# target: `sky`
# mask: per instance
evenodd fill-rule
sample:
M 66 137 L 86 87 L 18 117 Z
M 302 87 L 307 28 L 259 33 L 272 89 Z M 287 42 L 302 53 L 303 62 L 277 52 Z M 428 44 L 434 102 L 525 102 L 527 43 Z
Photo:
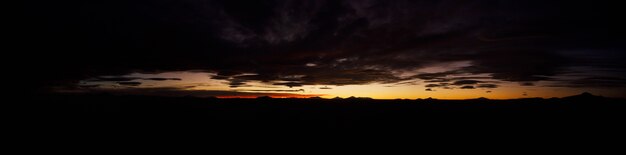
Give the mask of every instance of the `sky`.
M 27 1 L 19 17 L 20 28 L 15 29 L 18 53 L 27 56 L 28 60 L 15 65 L 24 66 L 13 74 L 21 77 L 24 87 L 37 91 L 54 92 L 131 94 L 136 95 L 218 97 L 226 98 L 268 96 L 280 98 L 301 97 L 369 97 L 379 99 L 413 99 L 418 98 L 463 99 L 483 97 L 498 99 L 537 97 L 547 98 L 568 96 L 586 92 L 609 97 L 626 97 L 626 60 L 623 17 L 626 11 L 614 2 L 603 1 L 473 0 L 456 1 L 450 0 L 431 1 L 405 0 L 275 0 L 251 1 L 225 0 L 188 0 L 80 1 L 76 0 L 54 1 Z

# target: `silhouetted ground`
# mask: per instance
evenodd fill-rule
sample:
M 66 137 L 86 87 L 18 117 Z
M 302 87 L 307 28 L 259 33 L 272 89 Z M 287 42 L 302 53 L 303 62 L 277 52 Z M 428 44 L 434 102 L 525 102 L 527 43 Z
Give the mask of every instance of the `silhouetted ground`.
M 550 126 L 560 124 L 572 125 L 581 124 L 599 124 L 610 125 L 626 117 L 626 104 L 625 100 L 599 97 L 588 94 L 584 94 L 560 99 L 541 99 L 537 98 L 505 100 L 476 99 L 472 100 L 382 100 L 360 99 L 278 99 L 265 98 L 253 99 L 225 99 L 181 97 L 126 96 L 104 95 L 56 95 L 40 96 L 36 98 L 29 117 L 43 121 L 54 121 L 79 124 L 83 123 L 87 124 L 100 122 L 105 123 L 137 125 L 143 123 L 170 123 L 191 122 L 199 126 L 213 126 L 217 128 L 233 126 L 241 126 L 262 128 L 269 127 L 368 127 L 376 128 L 381 127 L 389 128 L 398 127 L 424 127 L 421 125 L 454 125 L 470 127 L 483 123 L 509 125 L 521 125 L 527 123 Z
M 533 144 L 543 144 L 549 146 L 556 140 L 569 146 L 580 145 L 588 146 L 588 142 L 608 142 L 600 138 L 620 139 L 626 129 L 623 124 L 626 113 L 626 102 L 622 99 L 603 98 L 587 94 L 558 99 L 538 99 L 490 100 L 486 99 L 464 100 L 383 100 L 361 99 L 274 99 L 270 98 L 250 99 L 225 99 L 182 97 L 127 96 L 86 94 L 83 95 L 42 95 L 28 99 L 32 103 L 20 103 L 28 106 L 27 110 L 8 117 L 20 123 L 10 127 L 17 127 L 25 134 L 19 134 L 22 140 L 36 139 L 43 140 L 43 144 L 58 144 L 57 140 L 70 138 L 80 145 L 92 145 L 84 142 L 107 142 L 102 139 L 134 145 L 133 141 L 121 140 L 133 138 L 143 141 L 158 141 L 174 137 L 183 137 L 192 138 L 202 136 L 201 140 L 214 139 L 218 137 L 240 143 L 236 137 L 249 139 L 256 136 L 263 136 L 257 143 L 264 143 L 268 140 L 275 139 L 278 135 L 304 141 L 318 137 L 350 137 L 351 141 L 366 141 L 376 136 L 386 138 L 425 141 L 433 145 L 445 143 L 456 143 L 477 145 L 479 140 L 489 139 L 491 145 L 509 145 L 500 141 L 523 143 L 528 140 Z M 324 143 L 341 143 L 342 142 L 319 138 Z M 331 135 L 324 133 L 328 131 L 341 133 Z
M 279 149 L 298 148 L 294 152 L 307 152 L 326 148 L 329 144 L 349 150 L 368 151 L 372 148 L 388 147 L 396 149 L 400 144 L 403 148 L 417 151 L 432 150 L 438 152 L 480 150 L 490 150 L 494 152 L 536 153 L 546 148 L 556 152 L 565 150 L 579 152 L 583 148 L 594 148 L 582 153 L 594 153 L 611 148 L 619 151 L 623 147 L 620 142 L 624 137 L 624 118 L 626 106 L 624 100 L 604 98 L 587 94 L 560 99 L 476 100 L 386 100 L 356 99 L 223 99 L 205 98 L 98 95 L 41 95 L 30 98 L 28 103 L 16 101 L 12 103 L 27 105 L 28 109 L 6 116 L 11 120 L 19 120 L 17 124 L 4 124 L 4 128 L 18 128 L 18 132 L 4 132 L 16 137 L 11 144 L 26 144 L 22 151 L 49 151 L 100 152 L 122 147 L 143 151 L 161 151 L 161 147 L 169 147 L 177 144 L 205 148 L 211 151 L 217 149 L 205 143 L 212 142 L 231 147 L 228 151 L 259 151 L 249 146 Z M 280 146 L 274 143 L 280 140 Z

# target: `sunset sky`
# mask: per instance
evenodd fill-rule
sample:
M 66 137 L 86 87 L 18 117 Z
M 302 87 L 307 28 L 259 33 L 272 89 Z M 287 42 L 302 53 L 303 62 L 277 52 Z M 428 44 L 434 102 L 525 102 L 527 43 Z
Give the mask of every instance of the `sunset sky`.
M 615 4 L 593 1 L 586 2 L 531 0 L 450 0 L 431 1 L 389 0 L 268 0 L 247 1 L 227 0 L 166 0 L 86 1 L 71 0 L 67 1 L 31 1 L 25 15 L 19 40 L 24 40 L 23 53 L 32 54 L 32 58 L 26 63 L 39 64 L 22 70 L 29 86 L 41 91 L 72 93 L 102 93 L 166 96 L 231 97 L 247 97 L 268 96 L 280 98 L 295 97 L 369 97 L 377 99 L 418 98 L 463 99 L 483 97 L 498 99 L 537 97 L 562 97 L 588 92 L 598 95 L 613 97 L 626 97 L 626 60 L 623 17 L 626 12 Z

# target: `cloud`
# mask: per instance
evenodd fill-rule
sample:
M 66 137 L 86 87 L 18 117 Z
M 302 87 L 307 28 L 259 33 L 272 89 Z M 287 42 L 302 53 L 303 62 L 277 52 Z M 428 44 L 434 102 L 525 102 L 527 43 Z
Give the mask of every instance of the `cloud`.
M 429 73 L 425 73 L 416 75 L 415 77 L 421 79 L 426 80 L 430 80 L 445 79 L 445 77 L 451 75 L 460 73 L 457 71 L 447 71 L 447 72 Z
M 181 97 L 185 96 L 206 97 L 232 98 L 255 98 L 261 96 L 269 96 L 275 98 L 285 98 L 289 97 L 304 98 L 319 96 L 324 96 L 324 94 L 301 94 L 285 93 L 261 92 L 248 92 L 232 91 L 210 90 L 184 90 L 177 88 L 135 88 L 119 89 L 104 89 L 100 88 L 90 89 L 89 93 L 98 93 L 105 92 L 121 94 L 128 95 L 138 95 L 161 96 Z
M 440 87 L 443 85 L 437 84 L 428 84 L 424 87 Z
M 496 88 L 499 86 L 495 84 L 479 84 L 479 85 L 475 87 L 480 88 Z
M 46 65 L 22 66 L 24 75 L 36 87 L 47 87 L 73 85 L 82 80 L 109 75 L 121 76 L 139 72 L 152 73 L 197 70 L 214 73 L 213 79 L 228 80 L 230 87 L 240 87 L 253 80 L 289 87 L 312 84 L 334 86 L 379 83 L 394 83 L 415 79 L 433 83 L 460 81 L 452 77 L 461 74 L 487 74 L 494 80 L 513 82 L 564 81 L 557 86 L 571 87 L 590 86 L 623 86 L 620 81 L 585 79 L 600 75 L 621 78 L 626 69 L 622 30 L 625 26 L 617 22 L 620 7 L 610 2 L 589 4 L 573 2 L 563 5 L 561 1 L 504 1 L 496 3 L 480 0 L 458 2 L 447 0 L 433 2 L 415 1 L 356 0 L 334 1 L 256 1 L 243 5 L 238 2 L 208 0 L 204 1 L 179 1 L 164 3 L 159 1 L 99 2 L 69 2 L 59 3 L 43 1 L 31 4 L 24 19 L 42 19 L 25 21 L 22 35 L 34 38 L 19 44 L 33 61 Z M 417 70 L 430 65 L 458 61 L 469 61 L 469 66 L 437 73 L 420 73 L 407 79 L 394 73 Z M 560 79 L 558 76 L 581 70 L 569 70 L 573 67 L 596 68 L 576 80 Z M 125 77 L 95 78 L 95 81 L 128 82 L 141 79 Z M 305 75 L 300 78 L 284 79 L 289 75 Z M 144 80 L 162 81 L 167 79 L 157 78 Z M 244 73 L 257 74 L 239 76 Z M 37 78 L 44 74 L 47 78 Z
M 216 76 L 211 76 L 211 79 L 221 80 L 225 80 L 231 78 L 229 76 L 215 75 Z
M 563 81 L 558 81 L 557 84 L 551 85 L 548 86 L 557 87 L 564 87 L 585 88 L 626 88 L 626 79 L 621 77 L 614 77 L 598 76 L 596 77 L 591 77 L 581 78 L 573 80 Z
M 214 79 L 226 79 L 232 82 L 230 84 L 239 85 L 247 81 L 259 81 L 275 85 L 281 85 L 289 87 L 299 87 L 305 85 L 335 85 L 339 86 L 343 85 L 366 84 L 376 82 L 391 83 L 404 81 L 403 79 L 395 76 L 391 72 L 380 69 L 370 69 L 348 68 L 335 67 L 315 69 L 306 69 L 299 66 L 291 70 L 284 70 L 279 74 L 271 74 L 260 72 L 254 75 L 245 75 L 241 76 L 233 75 L 225 76 L 219 75 L 211 77 Z M 266 72 L 272 73 L 275 71 L 267 71 Z
M 138 80 L 136 79 L 140 79 L 142 78 L 134 77 L 97 77 L 99 78 L 95 78 L 88 81 L 100 81 L 107 82 L 105 81 L 114 82 L 129 81 Z
M 299 87 L 303 86 L 303 83 L 297 82 L 282 82 L 280 83 L 275 83 L 272 85 L 282 85 L 287 86 L 291 88 L 292 87 Z
M 233 88 L 242 87 L 240 86 L 245 86 L 246 82 L 245 84 L 245 80 L 235 79 L 231 80 L 230 80 L 228 84 L 229 86 L 229 87 Z
M 142 80 L 146 80 L 159 81 L 166 81 L 171 80 L 176 81 L 180 81 L 183 79 L 179 78 L 145 78 Z
M 117 84 L 125 86 L 138 86 L 142 84 L 141 82 L 128 82 L 124 81 L 126 82 L 117 82 Z
M 388 87 L 392 87 L 402 85 L 408 86 L 413 85 L 417 85 L 420 83 L 416 80 L 412 80 L 408 81 L 404 81 L 396 83 L 395 83 L 392 85 Z
M 471 85 L 479 83 L 483 82 L 482 81 L 472 80 L 458 80 L 460 81 L 456 81 L 451 85 Z
M 86 81 L 108 82 L 122 82 L 138 80 L 143 80 L 160 81 L 164 81 L 171 80 L 176 81 L 180 81 L 183 79 L 177 78 L 149 78 L 131 77 L 125 77 L 119 76 L 121 77 L 101 77 L 93 78 Z
M 453 80 L 449 79 L 446 79 L 440 78 L 442 79 L 439 79 L 427 80 L 423 82 L 429 83 L 444 82 L 449 82 Z
M 96 88 L 101 86 L 99 85 L 96 84 L 92 85 L 79 85 L 80 88 Z
M 550 76 L 556 75 L 562 72 L 563 67 L 569 63 L 566 58 L 554 52 L 531 50 L 510 49 L 509 52 L 495 51 L 489 51 L 478 55 L 474 61 L 473 60 L 474 65 L 463 69 L 467 72 L 479 74 L 480 73 L 489 73 L 495 79 L 507 81 L 521 82 L 534 81 L 551 80 Z
M 473 86 L 464 86 L 460 87 L 460 89 L 475 89 L 475 87 Z
M 238 91 L 251 92 L 305 92 L 305 90 L 303 89 L 298 89 L 296 90 L 240 90 Z
M 323 87 L 318 88 L 320 89 L 332 89 L 332 88 L 325 86 Z

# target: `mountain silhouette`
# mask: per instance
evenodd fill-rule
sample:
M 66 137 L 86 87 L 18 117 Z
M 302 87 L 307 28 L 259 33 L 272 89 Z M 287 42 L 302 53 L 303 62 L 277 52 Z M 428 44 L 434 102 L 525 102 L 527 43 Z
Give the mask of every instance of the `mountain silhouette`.
M 240 128 L 249 128 L 261 126 L 316 128 L 359 127 L 372 128 L 393 126 L 403 128 L 422 128 L 426 126 L 440 126 L 441 121 L 450 124 L 452 129 L 460 126 L 480 124 L 486 126 L 508 122 L 515 126 L 520 126 L 519 122 L 529 122 L 528 126 L 533 127 L 551 125 L 557 120 L 561 123 L 567 123 L 578 126 L 585 123 L 580 120 L 590 120 L 586 123 L 596 123 L 600 120 L 611 123 L 620 121 L 625 116 L 626 100 L 618 98 L 608 98 L 587 93 L 577 95 L 561 98 L 545 99 L 541 98 L 513 99 L 508 100 L 483 98 L 462 100 L 445 100 L 432 98 L 412 100 L 381 100 L 359 97 L 325 99 L 319 98 L 300 99 L 272 98 L 268 96 L 261 96 L 257 98 L 215 98 L 169 97 L 126 95 L 96 94 L 52 94 L 30 99 L 27 106 L 32 108 L 26 109 L 24 113 L 31 118 L 38 120 L 46 119 L 56 124 L 60 120 L 72 125 L 80 125 L 86 122 L 115 122 L 110 126 L 115 126 L 119 124 L 133 124 L 139 121 L 147 123 L 162 124 L 164 120 L 171 120 L 171 124 L 185 121 L 194 124 L 198 122 L 213 122 L 201 125 L 206 127 L 224 126 Z
M 578 95 L 571 96 L 565 97 L 562 99 L 573 100 L 583 100 L 587 101 L 592 100 L 605 99 L 605 97 L 601 96 L 594 95 L 588 92 L 585 92 Z

